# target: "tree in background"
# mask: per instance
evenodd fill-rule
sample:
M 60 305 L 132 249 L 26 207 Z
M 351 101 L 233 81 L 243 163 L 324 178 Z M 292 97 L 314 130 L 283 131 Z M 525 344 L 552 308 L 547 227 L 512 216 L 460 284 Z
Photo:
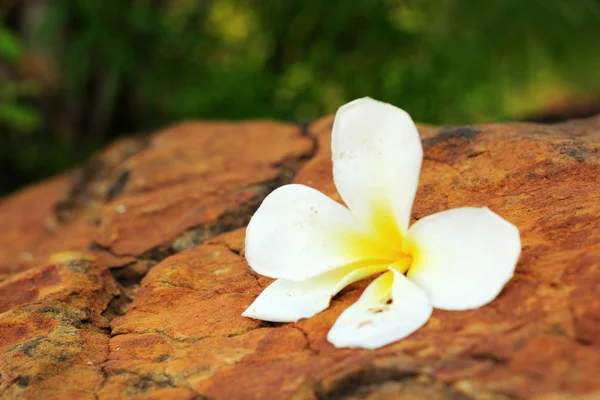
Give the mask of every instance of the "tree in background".
M 339 105 L 354 98 L 368 95 L 404 107 L 418 121 L 441 124 L 468 123 L 527 118 L 562 103 L 585 102 L 600 95 L 600 51 L 600 2 L 593 0 L 490 0 L 482 3 L 469 0 L 361 0 L 329 1 L 221 0 L 203 1 L 181 0 L 18 0 L 1 3 L 2 21 L 0 28 L 0 123 L 4 145 L 0 153 L 0 166 L 11 178 L 0 182 L 0 191 L 52 174 L 89 155 L 91 151 L 117 135 L 156 128 L 176 120 L 193 118 L 216 119 L 272 118 L 305 122 L 334 111 Z

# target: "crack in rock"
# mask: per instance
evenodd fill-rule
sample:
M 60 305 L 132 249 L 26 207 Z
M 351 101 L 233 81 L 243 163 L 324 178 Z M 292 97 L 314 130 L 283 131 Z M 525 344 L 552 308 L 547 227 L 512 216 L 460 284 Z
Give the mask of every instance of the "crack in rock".
M 129 178 L 129 171 L 126 165 L 128 159 L 144 150 L 150 144 L 150 136 L 141 136 L 124 139 L 116 143 L 117 150 L 115 155 L 112 151 L 108 155 L 104 153 L 76 170 L 72 176 L 72 184 L 62 199 L 55 204 L 54 211 L 57 221 L 64 224 L 72 221 L 81 213 L 91 212 L 86 218 L 99 224 L 99 216 L 96 209 L 99 204 L 104 204 L 119 195 L 125 187 Z

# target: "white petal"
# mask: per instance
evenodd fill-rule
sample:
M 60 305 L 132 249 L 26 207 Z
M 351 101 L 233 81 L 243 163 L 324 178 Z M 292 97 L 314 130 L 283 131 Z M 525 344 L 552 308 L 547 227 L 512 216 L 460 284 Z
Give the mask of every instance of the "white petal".
M 380 347 L 404 338 L 417 330 L 427 322 L 432 312 L 432 308 L 424 292 L 394 268 L 390 268 L 390 271 L 377 278 L 367 288 L 358 301 L 346 309 L 337 320 L 329 332 L 327 338 L 336 347 L 350 347 L 372 349 Z
M 462 310 L 476 308 L 486 304 L 494 299 L 513 275 L 521 250 L 520 235 L 517 227 L 502 218 L 487 208 L 457 208 L 432 215 L 420 220 L 410 228 L 405 245 L 405 250 L 413 255 L 413 262 L 407 274 L 408 278 L 424 289 L 434 307 L 449 310 Z
M 343 200 L 357 217 L 373 231 L 393 245 L 399 246 L 408 229 L 413 201 L 416 193 L 423 153 L 419 134 L 409 114 L 397 107 L 368 98 L 362 98 L 340 107 L 336 114 L 332 135 L 332 153 L 335 184 Z
M 398 252 L 377 241 L 363 229 L 359 222 L 348 209 L 318 191 L 302 185 L 286 185 L 275 190 L 266 198 L 252 218 L 247 228 L 245 250 L 246 258 L 251 268 L 258 273 L 269 277 L 300 281 L 361 260 L 387 260 L 397 258 Z
M 365 266 L 361 267 L 353 264 L 300 282 L 278 279 L 265 289 L 242 315 L 246 317 L 275 322 L 295 322 L 303 318 L 309 318 L 327 308 L 332 297 L 346 286 L 365 277 L 387 270 L 387 264 Z

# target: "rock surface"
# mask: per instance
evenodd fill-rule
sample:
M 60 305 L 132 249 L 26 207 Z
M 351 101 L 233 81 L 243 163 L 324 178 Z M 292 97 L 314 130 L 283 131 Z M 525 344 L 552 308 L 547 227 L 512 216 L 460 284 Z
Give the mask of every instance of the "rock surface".
M 337 295 L 328 311 L 294 324 L 272 324 L 240 317 L 241 313 L 271 280 L 251 272 L 243 258 L 244 226 L 267 192 L 292 180 L 309 185 L 339 200 L 332 182 L 329 148 L 331 116 L 303 128 L 270 122 L 224 123 L 185 123 L 150 136 L 117 142 L 83 169 L 30 188 L 0 201 L 0 398 L 51 399 L 203 399 L 579 399 L 600 398 L 600 117 L 557 125 L 509 124 L 446 128 L 419 127 L 426 153 L 413 214 L 415 219 L 455 206 L 487 206 L 520 227 L 524 249 L 514 278 L 492 304 L 474 311 L 454 312 L 436 310 L 427 325 L 407 339 L 374 351 L 335 349 L 326 340 L 326 332 L 343 309 L 356 300 L 368 282 L 358 282 Z

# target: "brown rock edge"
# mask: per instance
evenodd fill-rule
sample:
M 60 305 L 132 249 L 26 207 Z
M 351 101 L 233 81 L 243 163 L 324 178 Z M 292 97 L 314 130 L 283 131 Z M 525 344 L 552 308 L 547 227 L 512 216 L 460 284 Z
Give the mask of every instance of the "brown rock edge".
M 332 183 L 329 144 L 332 117 L 326 117 L 303 129 L 293 125 L 269 122 L 179 124 L 148 137 L 121 140 L 77 172 L 30 187 L 0 202 L 0 398 L 51 399 L 205 399 L 581 399 L 600 397 L 600 117 L 557 125 L 507 124 L 447 128 L 419 127 L 426 153 L 413 214 L 414 219 L 453 207 L 485 205 L 517 225 L 522 233 L 523 253 L 514 278 L 491 305 L 461 313 L 436 310 L 427 325 L 407 339 L 374 351 L 335 349 L 326 340 L 326 332 L 343 309 L 356 300 L 368 282 L 357 282 L 335 297 L 329 310 L 295 324 L 272 324 L 240 317 L 241 313 L 271 280 L 253 274 L 243 258 L 244 227 L 263 198 L 274 188 L 293 181 L 310 185 L 339 200 Z

